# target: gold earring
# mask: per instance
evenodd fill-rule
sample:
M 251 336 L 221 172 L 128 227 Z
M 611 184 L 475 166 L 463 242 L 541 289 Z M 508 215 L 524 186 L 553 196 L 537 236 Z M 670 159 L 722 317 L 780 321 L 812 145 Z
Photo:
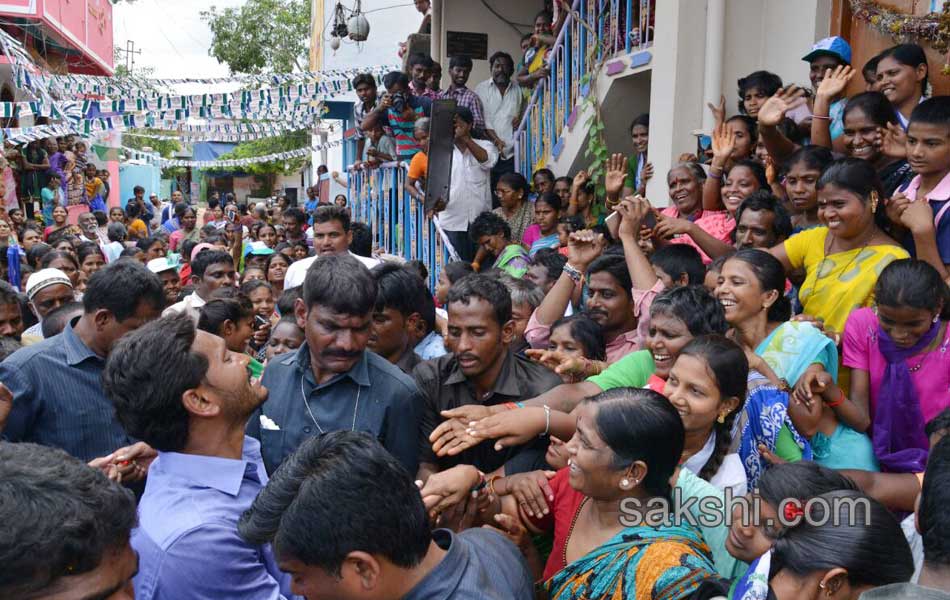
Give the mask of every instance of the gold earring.
M 725 419 L 725 415 L 720 413 L 717 420 L 719 424 L 724 424 Z

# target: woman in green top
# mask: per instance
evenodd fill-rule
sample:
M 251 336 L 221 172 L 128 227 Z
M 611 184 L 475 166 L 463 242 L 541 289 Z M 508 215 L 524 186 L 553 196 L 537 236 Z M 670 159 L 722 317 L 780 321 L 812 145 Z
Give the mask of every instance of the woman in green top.
M 649 388 L 662 394 L 670 370 L 681 350 L 696 337 L 709 334 L 724 334 L 727 328 L 722 308 L 710 294 L 698 286 L 671 288 L 655 298 L 650 310 L 651 320 L 647 349 L 628 354 L 598 375 L 578 383 L 562 384 L 535 398 L 522 402 L 526 407 L 509 410 L 503 405 L 492 407 L 468 405 L 442 413 L 448 420 L 433 433 L 434 439 L 442 435 L 453 436 L 450 420 L 457 419 L 465 425 L 460 432 L 469 435 L 458 451 L 475 445 L 486 439 L 497 439 L 502 446 L 518 445 L 535 438 L 546 429 L 545 405 L 551 409 L 550 432 L 561 439 L 568 439 L 573 433 L 574 419 L 567 416 L 583 399 L 607 390 L 622 387 Z M 571 358 L 556 351 L 529 351 L 532 359 L 553 368 L 555 364 Z M 563 415 L 567 430 L 560 429 Z
M 492 268 L 501 270 L 517 279 L 522 278 L 527 271 L 530 261 L 527 253 L 521 244 L 511 241 L 511 230 L 507 222 L 499 216 L 491 212 L 482 212 L 470 226 L 470 235 L 472 240 L 487 253 L 496 257 Z

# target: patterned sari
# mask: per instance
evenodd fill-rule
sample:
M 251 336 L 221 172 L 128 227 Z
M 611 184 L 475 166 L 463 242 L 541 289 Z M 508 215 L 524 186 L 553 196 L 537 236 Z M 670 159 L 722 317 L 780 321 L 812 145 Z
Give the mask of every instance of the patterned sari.
M 551 600 L 678 600 L 689 597 L 704 581 L 717 578 L 710 552 L 699 531 L 689 525 L 656 527 L 640 526 L 625 529 L 601 546 L 564 567 L 543 584 L 543 589 Z
M 503 250 L 494 263 L 492 268 L 504 271 L 516 279 L 522 278 L 526 272 L 529 265 L 529 259 L 527 254 L 523 247 L 519 244 L 510 244 Z
M 770 450 L 786 460 L 796 459 L 780 449 L 781 445 L 797 447 L 803 460 L 812 460 L 812 451 L 809 442 L 795 430 L 788 412 L 789 394 L 778 389 L 766 378 L 756 371 L 750 371 L 747 396 L 744 408 L 737 423 L 740 432 L 738 452 L 745 469 L 749 490 L 754 489 L 757 485 L 758 479 L 767 468 L 768 464 L 758 451 L 758 445 L 763 444 Z

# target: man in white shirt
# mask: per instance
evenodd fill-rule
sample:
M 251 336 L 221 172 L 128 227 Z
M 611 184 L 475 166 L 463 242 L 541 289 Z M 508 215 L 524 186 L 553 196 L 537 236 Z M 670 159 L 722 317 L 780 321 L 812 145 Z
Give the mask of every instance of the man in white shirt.
M 235 286 L 235 271 L 232 256 L 227 252 L 219 250 L 207 249 L 198 253 L 191 261 L 191 282 L 195 287 L 195 291 L 181 301 L 163 310 L 163 317 L 180 312 L 186 312 L 196 323 L 200 314 L 200 309 L 211 297 L 213 291 L 224 286 Z
M 471 132 L 474 119 L 470 110 L 459 106 L 456 110 L 455 129 L 455 143 L 452 166 L 449 199 L 445 207 L 438 215 L 439 222 L 462 261 L 470 262 L 475 258 L 476 246 L 467 233 L 469 226 L 480 213 L 491 210 L 490 172 L 499 159 L 496 147 L 490 142 L 472 139 Z
M 287 270 L 284 281 L 284 289 L 289 289 L 303 285 L 309 268 L 319 256 L 337 255 L 347 253 L 370 269 L 381 263 L 376 259 L 357 255 L 348 251 L 353 237 L 349 214 L 345 208 L 333 205 L 325 205 L 317 208 L 313 215 L 313 246 L 317 256 L 304 259 L 294 262 Z
M 521 88 L 512 81 L 514 66 L 512 57 L 504 52 L 497 52 L 490 57 L 492 77 L 476 86 L 475 91 L 482 102 L 485 114 L 486 134 L 498 150 L 500 155 L 496 165 L 491 172 L 491 189 L 494 190 L 498 180 L 503 174 L 514 172 L 514 160 L 513 153 L 514 132 L 522 115 L 523 94 Z

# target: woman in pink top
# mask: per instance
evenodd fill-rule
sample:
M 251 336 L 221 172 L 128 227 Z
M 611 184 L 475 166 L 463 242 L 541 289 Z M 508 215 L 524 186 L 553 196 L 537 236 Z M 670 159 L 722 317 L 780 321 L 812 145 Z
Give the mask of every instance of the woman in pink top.
M 703 185 L 707 177 L 701 166 L 696 163 L 682 163 L 673 167 L 668 174 L 668 183 L 671 205 L 661 211 L 660 220 L 654 232 L 654 236 L 659 239 L 668 239 L 669 243 L 680 243 L 692 246 L 698 250 L 705 264 L 711 263 L 711 258 L 703 250 L 694 238 L 705 234 L 721 243 L 731 244 L 731 235 L 735 227 L 735 220 L 725 211 L 704 211 L 702 204 Z M 701 231 L 694 236 L 689 232 L 694 228 Z
M 894 261 L 883 270 L 875 288 L 876 309 L 864 308 L 852 312 L 846 323 L 843 340 L 843 364 L 852 369 L 850 400 L 867 412 L 866 422 L 871 432 L 875 454 L 883 470 L 895 472 L 921 472 L 925 466 L 929 446 L 924 425 L 950 405 L 950 333 L 946 324 L 950 316 L 950 291 L 933 267 L 922 261 L 904 259 Z

